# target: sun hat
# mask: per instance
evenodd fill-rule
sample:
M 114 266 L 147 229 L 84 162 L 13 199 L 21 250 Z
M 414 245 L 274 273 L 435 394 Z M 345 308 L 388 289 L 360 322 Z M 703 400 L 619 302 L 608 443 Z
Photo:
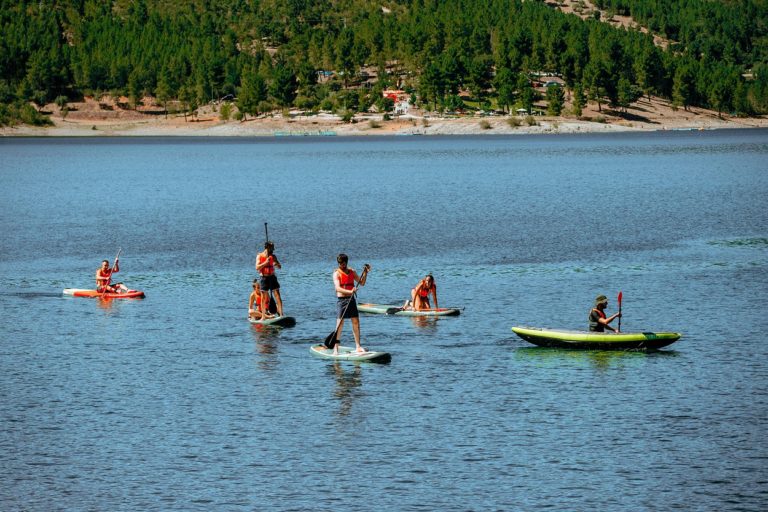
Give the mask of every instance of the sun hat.
M 595 305 L 597 305 L 608 301 L 608 298 L 604 295 L 599 295 L 595 300 Z

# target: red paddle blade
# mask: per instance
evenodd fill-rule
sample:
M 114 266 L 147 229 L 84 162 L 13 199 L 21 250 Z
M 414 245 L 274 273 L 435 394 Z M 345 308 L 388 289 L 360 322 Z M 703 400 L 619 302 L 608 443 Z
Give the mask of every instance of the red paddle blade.
M 617 301 L 619 305 L 621 304 L 623 295 L 621 291 L 618 294 Z

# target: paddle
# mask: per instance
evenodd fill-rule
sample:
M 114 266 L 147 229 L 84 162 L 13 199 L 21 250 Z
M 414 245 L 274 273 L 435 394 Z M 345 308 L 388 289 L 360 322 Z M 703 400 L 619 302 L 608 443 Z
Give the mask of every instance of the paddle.
M 268 312 L 273 315 L 277 313 L 277 307 L 276 302 L 273 295 L 271 291 L 270 290 L 269 297 Z
M 621 313 L 622 309 L 622 300 L 623 296 L 622 291 L 619 291 L 617 299 L 618 304 L 619 308 L 619 313 Z M 621 316 L 619 316 L 618 329 L 617 329 L 620 333 L 621 329 Z
M 277 314 L 277 308 L 272 291 L 270 291 L 269 296 L 269 300 L 268 305 L 266 309 L 271 314 Z M 265 243 L 269 242 L 268 229 L 268 223 L 266 222 L 264 223 L 265 233 Z M 274 262 L 279 263 L 276 258 L 272 255 Z
M 336 344 L 336 339 L 341 322 L 338 322 L 336 327 L 325 339 L 323 343 L 327 349 L 333 349 Z M 353 292 L 342 313 L 341 318 L 343 319 L 347 309 L 349 305 L 356 295 L 356 292 Z M 370 267 L 366 264 L 364 268 L 363 272 L 359 280 L 363 280 L 368 271 Z

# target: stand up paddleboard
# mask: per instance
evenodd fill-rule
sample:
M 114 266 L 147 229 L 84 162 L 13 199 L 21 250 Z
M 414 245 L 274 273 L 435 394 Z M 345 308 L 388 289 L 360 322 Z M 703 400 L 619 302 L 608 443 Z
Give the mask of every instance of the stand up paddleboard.
M 453 316 L 458 316 L 461 312 L 461 308 L 435 308 L 420 310 L 403 309 L 401 306 L 369 303 L 358 304 L 358 311 L 373 314 L 386 314 L 398 316 L 420 317 Z
M 96 298 L 125 299 L 144 298 L 145 296 L 144 291 L 135 290 L 131 290 L 122 293 L 108 292 L 101 292 L 91 289 L 81 289 L 69 288 L 63 290 L 63 294 L 66 295 L 78 297 Z
M 618 333 L 569 330 L 513 326 L 512 331 L 525 340 L 533 344 L 545 347 L 599 350 L 654 350 L 670 345 L 679 339 L 683 335 L 675 332 L 622 332 Z
M 333 349 L 328 349 L 322 344 L 311 346 L 310 351 L 313 355 L 321 358 L 344 361 L 366 362 L 379 363 L 387 363 L 391 361 L 391 355 L 387 352 L 382 352 L 368 351 L 361 353 L 356 352 L 354 347 L 339 346 L 337 355 L 333 355 Z
M 296 325 L 296 318 L 289 316 L 274 316 L 276 317 L 259 320 L 249 317 L 249 322 L 255 325 L 259 325 L 279 327 L 292 327 Z

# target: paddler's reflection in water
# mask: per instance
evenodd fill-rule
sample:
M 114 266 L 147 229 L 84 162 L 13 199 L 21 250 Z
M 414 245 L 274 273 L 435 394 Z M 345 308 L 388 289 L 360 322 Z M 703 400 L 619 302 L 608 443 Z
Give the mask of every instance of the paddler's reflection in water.
M 362 371 L 359 364 L 345 365 L 338 361 L 334 361 L 329 367 L 330 371 L 336 379 L 337 386 L 334 392 L 335 399 L 339 399 L 340 405 L 339 415 L 345 416 L 349 414 L 355 399 L 359 393 L 355 389 L 362 387 Z
M 259 368 L 263 370 L 274 370 L 278 360 L 275 356 L 277 353 L 278 341 L 280 330 L 273 327 L 257 324 L 251 324 L 251 331 L 254 337 L 257 354 L 260 356 L 258 363 Z
M 436 330 L 438 318 L 439 317 L 419 316 L 409 318 L 414 326 L 420 329 L 425 329 Z
M 111 310 L 114 302 L 111 298 L 98 297 L 97 300 L 98 307 L 105 310 Z

